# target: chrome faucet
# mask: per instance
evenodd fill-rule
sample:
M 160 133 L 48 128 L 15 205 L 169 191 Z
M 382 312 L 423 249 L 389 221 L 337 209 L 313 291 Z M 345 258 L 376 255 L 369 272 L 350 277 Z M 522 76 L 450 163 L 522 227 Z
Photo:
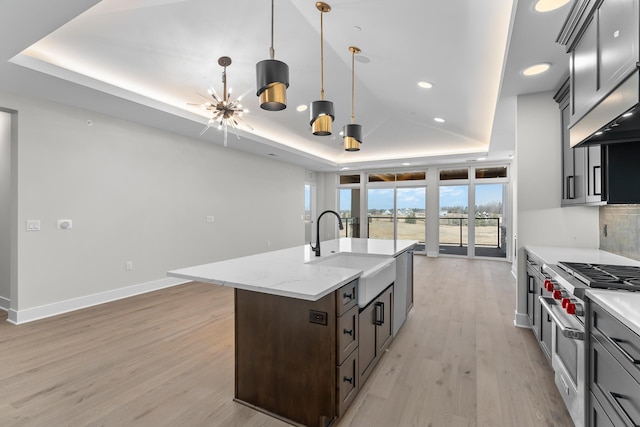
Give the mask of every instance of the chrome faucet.
M 326 210 L 319 215 L 317 219 L 317 226 L 316 239 L 317 237 L 315 248 L 310 242 L 311 249 L 315 251 L 315 256 L 321 256 L 320 243 L 320 218 L 327 213 L 331 213 L 335 215 L 338 219 L 339 223 L 339 229 L 342 230 L 344 229 L 341 219 L 340 215 L 336 212 L 332 210 Z

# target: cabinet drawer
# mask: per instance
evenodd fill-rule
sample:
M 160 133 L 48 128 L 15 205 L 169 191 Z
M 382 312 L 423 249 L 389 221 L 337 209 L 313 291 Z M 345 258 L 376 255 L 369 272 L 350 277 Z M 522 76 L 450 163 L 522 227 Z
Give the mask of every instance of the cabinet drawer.
M 358 347 L 358 323 L 359 315 L 358 306 L 354 306 L 343 315 L 337 319 L 337 339 L 338 343 L 337 347 L 337 359 L 339 365 L 352 353 L 354 349 Z
M 356 305 L 357 301 L 358 284 L 358 280 L 355 280 L 339 289 L 336 293 L 336 303 L 337 315 L 341 316 L 347 311 Z
M 341 365 L 337 367 L 337 396 L 338 400 L 337 404 L 338 410 L 338 417 L 341 417 L 353 401 L 359 390 L 358 372 L 358 349 L 356 348 Z
M 640 384 L 640 337 L 601 307 L 594 303 L 591 303 L 591 317 L 592 333 L 598 340 L 619 362 Z
M 591 391 L 602 405 L 609 405 L 614 409 L 614 413 L 622 419 L 624 423 L 615 425 L 632 427 L 640 425 L 640 385 L 608 351 L 596 339 L 592 339 L 591 346 Z
M 606 410 L 600 403 L 593 393 L 590 393 L 589 408 L 589 413 L 590 427 L 616 427 L 616 425 L 622 425 L 620 421 L 615 414 L 615 411 L 611 408 L 605 402 Z M 614 424 L 610 418 L 611 415 L 618 424 Z

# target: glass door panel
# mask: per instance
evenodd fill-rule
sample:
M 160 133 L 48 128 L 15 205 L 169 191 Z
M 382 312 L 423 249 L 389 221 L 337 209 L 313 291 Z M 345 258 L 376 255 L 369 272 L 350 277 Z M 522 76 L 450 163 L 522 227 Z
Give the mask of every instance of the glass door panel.
M 396 189 L 397 223 L 397 239 L 417 240 L 421 243 L 425 242 L 425 234 L 426 226 L 425 221 L 426 209 L 426 187 L 413 187 L 409 188 L 401 187 Z
M 442 254 L 463 255 L 467 255 L 468 241 L 468 185 L 453 185 L 451 186 L 440 186 L 439 211 L 439 252 Z
M 368 204 L 367 208 L 368 222 L 367 236 L 370 238 L 385 239 L 395 239 L 394 188 L 384 188 L 382 189 L 368 189 Z
M 355 189 L 343 188 L 339 190 L 339 212 L 343 222 L 344 229 L 340 231 L 340 237 L 360 237 L 360 222 L 359 218 L 360 210 L 360 189 Z
M 506 184 L 477 184 L 475 187 L 475 246 L 475 256 L 481 256 L 506 258 L 506 225 L 504 221 L 503 208 L 505 204 Z

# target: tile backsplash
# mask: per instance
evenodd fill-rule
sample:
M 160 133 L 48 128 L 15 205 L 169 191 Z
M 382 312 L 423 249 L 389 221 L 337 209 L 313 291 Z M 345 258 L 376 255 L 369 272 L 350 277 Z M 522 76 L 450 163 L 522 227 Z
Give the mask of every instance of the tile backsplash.
M 600 249 L 636 260 L 640 260 L 640 205 L 609 205 L 599 207 L 600 241 Z

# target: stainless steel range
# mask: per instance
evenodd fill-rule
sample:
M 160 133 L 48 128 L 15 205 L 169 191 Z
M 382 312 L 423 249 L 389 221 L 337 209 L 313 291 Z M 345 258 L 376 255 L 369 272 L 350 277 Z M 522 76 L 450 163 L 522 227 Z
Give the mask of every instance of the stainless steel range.
M 555 382 L 577 427 L 584 427 L 586 418 L 586 400 L 588 395 L 587 372 L 588 367 L 585 341 L 589 335 L 585 320 L 585 290 L 592 288 L 607 289 L 621 289 L 629 291 L 640 291 L 640 267 L 569 262 L 561 262 L 556 265 L 543 265 L 543 270 L 550 278 L 544 282 L 544 287 L 551 293 L 552 297 L 539 296 L 539 300 L 553 323 L 552 332 L 552 363 L 555 373 Z

